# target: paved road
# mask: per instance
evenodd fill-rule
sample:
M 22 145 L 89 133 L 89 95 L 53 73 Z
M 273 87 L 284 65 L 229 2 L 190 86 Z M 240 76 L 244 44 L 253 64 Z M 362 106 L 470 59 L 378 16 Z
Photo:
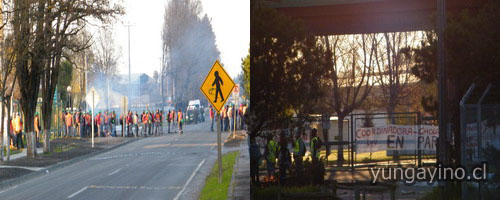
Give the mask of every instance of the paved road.
M 46 174 L 0 192 L 0 199 L 194 199 L 198 197 L 199 191 L 203 184 L 204 180 L 216 158 L 217 153 L 216 142 L 216 134 L 207 132 L 209 123 L 185 126 L 184 135 L 172 134 L 167 134 L 157 137 L 148 137 L 113 150 L 93 157 Z M 223 132 L 223 139 L 227 137 Z

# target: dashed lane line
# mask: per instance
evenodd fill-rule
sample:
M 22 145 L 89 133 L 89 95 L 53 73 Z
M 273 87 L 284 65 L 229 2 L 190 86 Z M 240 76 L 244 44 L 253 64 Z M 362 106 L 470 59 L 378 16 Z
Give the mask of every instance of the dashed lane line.
M 118 169 L 107 175 L 110 176 L 112 175 L 115 174 L 121 170 L 121 168 Z
M 87 187 L 90 189 L 133 189 L 152 190 L 178 190 L 182 188 L 180 187 L 156 187 L 138 186 L 109 186 L 91 185 Z
M 67 199 L 69 199 L 75 196 L 84 191 L 89 187 L 87 186 L 84 187 L 76 192 L 68 196 Z
M 185 184 L 182 189 L 176 196 L 173 200 L 178 200 L 179 198 L 185 190 L 187 187 L 189 183 L 190 183 L 194 176 L 199 170 L 203 164 L 206 160 L 206 157 L 205 160 L 204 158 L 193 172 Z

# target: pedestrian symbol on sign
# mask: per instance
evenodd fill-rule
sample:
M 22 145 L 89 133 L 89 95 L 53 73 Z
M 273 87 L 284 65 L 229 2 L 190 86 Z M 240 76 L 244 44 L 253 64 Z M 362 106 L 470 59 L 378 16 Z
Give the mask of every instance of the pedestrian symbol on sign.
M 218 112 L 220 111 L 229 97 L 235 85 L 234 82 L 227 73 L 217 60 L 216 60 L 212 67 L 208 73 L 200 88 L 201 92 L 205 95 L 209 103 L 211 103 L 215 110 Z
M 216 88 L 215 99 L 213 102 L 217 102 L 217 98 L 219 95 L 220 93 L 221 101 L 222 102 L 224 102 L 224 98 L 221 90 L 221 85 L 224 85 L 222 80 L 219 75 L 218 71 L 215 71 L 214 73 L 215 79 L 213 83 L 212 84 L 213 87 L 215 84 Z

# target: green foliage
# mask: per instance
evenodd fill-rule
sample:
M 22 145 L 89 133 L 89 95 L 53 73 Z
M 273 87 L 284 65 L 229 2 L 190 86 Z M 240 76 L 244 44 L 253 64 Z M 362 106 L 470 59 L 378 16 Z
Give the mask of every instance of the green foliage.
M 222 182 L 220 185 L 218 182 L 218 163 L 216 162 L 213 167 L 209 175 L 206 180 L 205 185 L 202 190 L 200 196 L 200 200 L 210 200 L 227 199 L 227 194 L 233 171 L 233 166 L 238 155 L 240 151 L 233 151 L 226 154 L 222 156 L 222 169 L 223 173 L 222 178 Z
M 16 154 L 21 153 L 21 150 L 13 148 L 10 148 L 10 155 L 12 155 Z M 3 152 L 4 152 L 4 156 L 8 155 L 7 154 L 7 150 L 5 146 L 3 149 L 4 149 Z
M 315 37 L 309 35 L 301 22 L 295 21 L 290 18 L 279 13 L 275 10 L 258 4 L 251 4 L 251 34 L 250 55 L 252 55 L 250 60 L 251 72 L 251 114 L 255 116 L 251 120 L 251 137 L 257 136 L 259 130 L 264 126 L 264 122 L 269 122 L 275 119 L 286 119 L 294 114 L 301 115 L 306 115 L 311 109 L 315 107 L 316 101 L 321 95 L 322 91 L 320 90 L 319 83 L 324 73 L 321 66 L 322 60 Z
M 420 47 L 411 49 L 414 55 L 413 59 L 413 65 L 411 69 L 412 74 L 416 76 L 420 81 L 424 89 L 424 95 L 421 97 L 420 102 L 425 112 L 431 113 L 433 116 L 437 117 L 438 106 L 437 89 L 437 38 L 434 32 L 430 31 L 431 32 L 426 32 L 425 37 L 421 42 Z
M 241 80 L 243 87 L 244 90 L 247 97 L 250 97 L 250 54 L 249 54 L 243 59 L 242 60 L 242 65 L 243 75 L 243 79 Z
M 302 162 L 302 168 L 294 163 L 290 175 L 290 181 L 286 182 L 291 186 L 295 186 L 314 185 L 320 185 L 324 183 L 325 169 L 323 162 L 320 162 L 314 163 L 308 158 Z
M 69 61 L 65 60 L 66 61 L 62 61 L 59 70 L 59 74 L 58 78 L 57 89 L 59 100 L 61 100 L 66 103 L 68 95 L 67 88 L 71 83 L 72 81 L 72 75 L 73 69 L 72 65 Z
M 473 12 L 464 11 L 456 15 L 448 16 L 448 23 L 445 32 L 446 64 L 448 75 L 449 101 L 455 103 L 447 105 L 454 113 L 458 113 L 458 103 L 467 89 L 474 81 L 483 83 L 496 82 L 500 73 L 500 36 L 500 2 L 491 0 L 483 4 L 484 6 L 477 12 Z M 423 82 L 427 84 L 431 84 L 426 91 L 427 95 L 421 98 L 421 103 L 425 110 L 433 113 L 437 113 L 437 90 L 435 86 L 437 82 L 437 38 L 433 32 L 429 32 L 419 48 L 413 49 L 415 56 L 415 64 L 412 69 L 412 73 L 416 76 Z

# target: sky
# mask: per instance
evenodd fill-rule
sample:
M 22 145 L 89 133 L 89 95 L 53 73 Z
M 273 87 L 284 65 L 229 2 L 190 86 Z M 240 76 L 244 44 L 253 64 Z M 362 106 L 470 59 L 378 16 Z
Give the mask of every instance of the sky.
M 123 0 L 121 4 L 125 7 L 126 14 L 120 17 L 114 26 L 115 43 L 121 54 L 118 64 L 118 74 L 124 74 L 128 73 L 128 32 L 126 24 L 130 24 L 130 45 L 131 73 L 146 73 L 152 76 L 155 70 L 160 71 L 162 51 L 161 47 L 162 43 L 161 36 L 165 6 L 169 0 L 148 0 L 144 1 L 130 0 Z M 250 38 L 250 6 L 248 0 L 202 0 L 203 15 L 207 15 L 212 21 L 213 30 L 216 36 L 216 44 L 221 53 L 221 60 L 231 77 L 236 77 L 241 71 L 241 59 L 248 54 Z M 206 65 L 212 66 L 213 62 Z

